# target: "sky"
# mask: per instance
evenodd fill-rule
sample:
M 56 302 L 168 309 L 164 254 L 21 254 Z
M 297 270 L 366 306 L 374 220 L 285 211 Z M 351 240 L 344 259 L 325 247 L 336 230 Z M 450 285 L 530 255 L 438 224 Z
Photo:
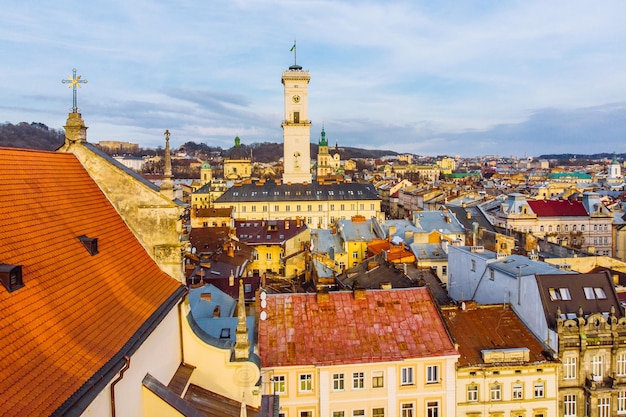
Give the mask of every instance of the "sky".
M 625 153 L 626 119 L 626 3 L 622 0 L 585 1 L 537 0 L 512 1 L 276 0 L 143 0 L 75 1 L 23 0 L 3 3 L 0 15 L 0 123 L 39 122 L 60 130 L 72 108 L 72 89 L 60 81 L 71 77 L 73 67 L 86 83 L 77 89 L 77 104 L 88 128 L 88 142 L 115 140 L 136 143 L 143 147 L 164 146 L 164 131 L 168 128 L 173 148 L 190 141 L 228 149 L 239 135 L 243 144 L 282 142 L 283 99 L 282 72 L 295 62 L 291 47 L 296 39 L 297 64 L 310 71 L 309 116 L 312 122 L 311 141 L 317 143 L 323 126 L 330 144 L 432 156 L 465 156 L 494 155 L 528 157 L 554 153 L 588 154 L 602 152 Z

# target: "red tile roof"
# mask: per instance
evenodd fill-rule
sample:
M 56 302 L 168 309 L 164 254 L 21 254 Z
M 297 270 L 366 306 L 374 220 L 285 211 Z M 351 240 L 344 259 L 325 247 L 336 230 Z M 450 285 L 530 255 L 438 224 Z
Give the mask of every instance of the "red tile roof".
M 262 367 L 302 365 L 324 365 L 381 362 L 442 355 L 457 355 L 453 343 L 447 332 L 437 307 L 426 287 L 417 288 L 386 290 L 359 290 L 364 296 L 361 300 L 351 292 L 331 292 L 318 298 L 316 294 L 267 294 L 266 304 L 267 319 L 259 321 L 259 349 Z
M 453 337 L 459 345 L 460 356 L 458 366 L 464 366 L 483 365 L 482 350 L 498 349 L 529 348 L 529 363 L 543 362 L 547 360 L 543 353 L 545 348 L 533 335 L 510 307 L 506 309 L 501 305 L 482 305 L 478 307 L 470 307 L 465 310 L 455 307 L 443 307 L 442 313 Z
M 179 290 L 181 284 L 160 270 L 77 159 L 72 154 L 0 148 L 0 263 L 22 265 L 24 287 L 10 293 L 0 284 L 0 414 L 4 416 L 29 416 L 50 415 L 114 357 L 160 307 Z M 98 254 L 91 256 L 79 239 L 82 234 L 98 240 Z
M 572 216 L 589 216 L 585 208 L 581 202 L 576 200 L 527 200 L 528 204 L 538 217 L 549 217 Z

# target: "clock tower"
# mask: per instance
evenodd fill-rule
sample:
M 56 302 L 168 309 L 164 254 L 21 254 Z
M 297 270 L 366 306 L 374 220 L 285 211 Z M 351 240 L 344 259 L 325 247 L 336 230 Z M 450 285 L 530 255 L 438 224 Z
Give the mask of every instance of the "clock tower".
M 282 73 L 282 83 L 284 87 L 284 97 L 285 115 L 282 123 L 284 143 L 284 164 L 283 183 L 311 183 L 312 179 L 310 164 L 310 131 L 311 123 L 308 117 L 308 86 L 310 79 L 309 71 L 303 71 L 301 66 L 294 64 Z

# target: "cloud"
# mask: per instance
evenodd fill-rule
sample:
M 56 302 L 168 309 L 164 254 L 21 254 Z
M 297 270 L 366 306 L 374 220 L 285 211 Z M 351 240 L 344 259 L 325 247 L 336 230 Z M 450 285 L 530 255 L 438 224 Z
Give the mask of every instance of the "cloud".
M 309 110 L 315 142 L 322 123 L 344 143 L 430 154 L 479 152 L 536 154 L 539 147 L 580 152 L 589 145 L 582 137 L 592 133 L 600 145 L 614 146 L 615 130 L 623 125 L 614 118 L 617 111 L 611 103 L 622 103 L 626 96 L 626 56 L 622 53 L 626 32 L 622 17 L 626 12 L 626 2 L 609 0 L 590 6 L 584 1 L 466 2 L 363 1 L 297 0 L 157 2 L 145 0 L 78 3 L 73 0 L 63 0 L 53 3 L 12 2 L 4 6 L 0 19 L 0 46 L 4 52 L 0 67 L 0 108 L 10 122 L 38 119 L 54 128 L 63 125 L 72 95 L 60 82 L 75 66 L 89 83 L 79 94 L 79 104 L 93 136 L 150 142 L 165 124 L 185 136 L 229 144 L 238 133 L 244 142 L 280 140 L 283 106 L 280 73 L 293 62 L 292 43 L 296 37 L 298 63 L 311 70 Z

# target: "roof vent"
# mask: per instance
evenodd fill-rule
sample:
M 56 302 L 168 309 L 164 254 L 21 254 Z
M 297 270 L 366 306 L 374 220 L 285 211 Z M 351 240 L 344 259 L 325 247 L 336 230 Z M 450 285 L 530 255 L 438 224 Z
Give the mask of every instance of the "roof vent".
M 80 235 L 82 236 L 78 236 L 78 238 L 83 244 L 92 257 L 97 254 L 98 254 L 98 238 L 92 238 L 88 237 L 85 235 Z
M 24 286 L 22 278 L 22 266 L 20 265 L 0 264 L 0 281 L 4 285 L 8 292 L 12 292 Z

